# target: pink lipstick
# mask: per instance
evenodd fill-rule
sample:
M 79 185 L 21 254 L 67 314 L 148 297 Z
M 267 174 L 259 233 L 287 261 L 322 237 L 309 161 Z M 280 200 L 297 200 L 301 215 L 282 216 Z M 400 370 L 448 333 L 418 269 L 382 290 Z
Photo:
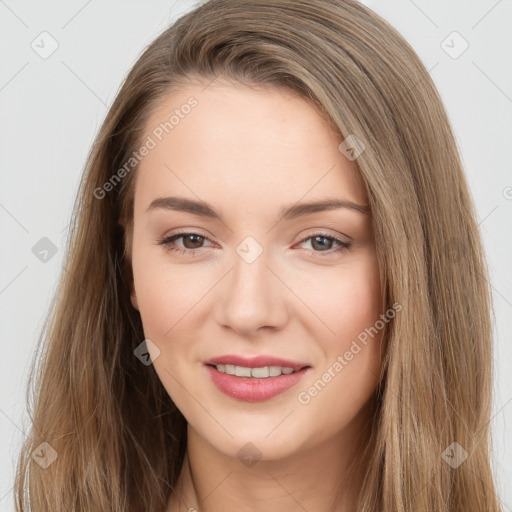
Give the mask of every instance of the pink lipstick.
M 205 361 L 206 368 L 213 382 L 220 391 L 233 398 L 244 401 L 253 402 L 263 401 L 271 398 L 288 390 L 300 381 L 310 368 L 308 364 L 286 359 L 262 355 L 250 358 L 236 355 L 226 355 L 213 358 Z

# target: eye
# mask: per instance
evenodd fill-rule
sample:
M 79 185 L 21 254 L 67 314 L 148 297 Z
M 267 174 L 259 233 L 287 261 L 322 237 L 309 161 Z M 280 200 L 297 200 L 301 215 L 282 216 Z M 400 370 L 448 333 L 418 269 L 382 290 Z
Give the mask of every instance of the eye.
M 210 239 L 206 237 L 193 232 L 182 232 L 162 239 L 158 241 L 158 244 L 163 246 L 167 251 L 176 251 L 180 254 L 187 254 L 194 255 L 197 249 L 201 248 L 203 242 Z M 183 238 L 183 248 L 177 247 L 175 245 L 175 241 Z
M 331 235 L 324 233 L 317 233 L 301 240 L 300 244 L 310 241 L 314 253 L 314 257 L 327 257 L 350 248 L 351 244 Z M 334 251 L 329 251 L 333 245 L 339 246 Z
M 202 244 L 210 239 L 195 232 L 181 232 L 165 238 L 158 240 L 158 244 L 163 246 L 167 251 L 176 251 L 180 254 L 196 255 L 198 249 L 204 248 Z M 311 241 L 311 246 L 315 257 L 327 257 L 337 253 L 348 249 L 351 244 L 331 235 L 323 233 L 317 233 L 301 240 L 300 244 Z M 176 247 L 175 241 L 183 239 L 183 247 Z M 333 245 L 338 246 L 335 250 L 329 251 Z

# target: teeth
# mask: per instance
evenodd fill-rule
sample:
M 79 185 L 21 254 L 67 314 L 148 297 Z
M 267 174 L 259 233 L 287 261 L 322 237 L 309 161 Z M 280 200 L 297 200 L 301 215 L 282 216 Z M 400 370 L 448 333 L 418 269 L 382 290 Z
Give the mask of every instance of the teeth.
M 251 377 L 251 368 L 242 367 L 238 366 L 235 366 L 235 375 L 239 377 Z
M 231 375 L 234 375 L 240 377 L 265 378 L 279 376 L 283 374 L 286 375 L 294 372 L 293 368 L 289 367 L 270 366 L 255 368 L 242 367 L 228 364 L 220 364 L 215 366 L 218 371 Z
M 270 366 L 269 368 L 269 372 L 270 376 L 277 376 L 281 375 L 281 367 L 275 366 Z
M 264 367 L 262 368 L 255 368 L 251 369 L 251 376 L 257 378 L 266 378 L 270 376 L 270 371 L 269 367 Z

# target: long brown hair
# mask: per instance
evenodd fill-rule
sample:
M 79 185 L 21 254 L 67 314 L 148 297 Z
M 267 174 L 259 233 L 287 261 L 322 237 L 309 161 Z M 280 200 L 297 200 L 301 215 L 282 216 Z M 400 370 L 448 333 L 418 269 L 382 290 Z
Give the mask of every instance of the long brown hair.
M 218 77 L 237 83 L 259 84 L 293 91 L 317 106 L 343 138 L 353 134 L 366 146 L 356 161 L 368 191 L 382 282 L 387 304 L 401 303 L 402 311 L 390 324 L 375 422 L 375 440 L 360 496 L 358 511 L 496 512 L 500 509 L 489 464 L 489 429 L 491 398 L 491 302 L 484 258 L 473 207 L 454 138 L 443 105 L 429 74 L 414 51 L 392 26 L 355 0 L 209 0 L 181 17 L 147 48 L 128 75 L 108 113 L 90 153 L 77 196 L 63 271 L 40 341 L 42 352 L 34 357 L 32 425 L 19 459 L 16 482 L 16 510 L 33 511 L 163 511 L 181 467 L 186 446 L 186 421 L 170 399 L 152 366 L 145 365 L 133 354 L 144 338 L 140 315 L 130 304 L 131 268 L 130 259 L 134 180 L 138 166 L 125 167 L 142 143 L 149 115 L 169 93 L 192 83 L 208 83 Z M 38 464 L 34 453 L 41 455 L 46 464 Z M 461 464 L 449 464 L 456 456 Z

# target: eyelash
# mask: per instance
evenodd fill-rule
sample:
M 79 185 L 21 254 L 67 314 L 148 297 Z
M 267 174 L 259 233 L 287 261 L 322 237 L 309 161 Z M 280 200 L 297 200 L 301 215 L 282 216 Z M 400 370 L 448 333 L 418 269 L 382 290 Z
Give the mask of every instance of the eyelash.
M 158 240 L 158 245 L 162 245 L 166 251 L 175 251 L 182 255 L 191 254 L 192 256 L 201 248 L 193 249 L 182 249 L 174 247 L 171 244 L 176 240 L 184 237 L 188 235 L 195 235 L 205 240 L 211 241 L 208 238 L 194 232 L 180 232 L 168 237 Z M 333 251 L 328 252 L 324 251 L 313 251 L 314 257 L 318 257 L 322 258 L 330 256 L 336 253 L 342 252 L 350 248 L 351 244 L 343 241 L 336 237 L 325 233 L 316 233 L 300 240 L 299 244 L 303 243 L 311 239 L 318 237 L 323 237 L 337 243 L 340 247 Z

